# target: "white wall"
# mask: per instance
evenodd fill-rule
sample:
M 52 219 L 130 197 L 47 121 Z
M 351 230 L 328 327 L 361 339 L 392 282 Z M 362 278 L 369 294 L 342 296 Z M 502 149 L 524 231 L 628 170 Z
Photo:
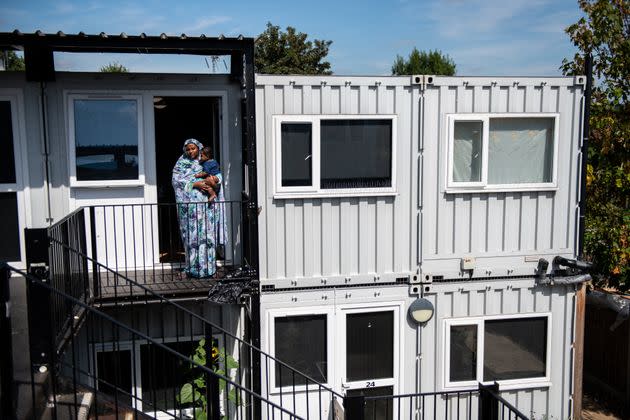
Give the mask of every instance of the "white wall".
M 392 282 L 397 277 L 409 275 L 416 270 L 417 194 L 417 148 L 418 128 L 417 105 L 420 91 L 409 86 L 409 77 L 344 77 L 256 76 L 257 147 L 259 204 L 262 208 L 259 219 L 260 263 L 260 281 L 272 281 L 278 287 L 289 286 L 294 280 L 300 287 L 321 284 L 323 278 L 327 284 L 350 282 Z M 347 114 L 356 115 L 397 114 L 396 163 L 396 193 L 390 196 L 376 196 L 329 198 L 275 199 L 273 192 L 274 163 L 273 158 L 272 115 L 324 115 Z
M 261 299 L 261 349 L 270 354 L 275 354 L 270 327 L 274 316 L 322 313 L 328 313 L 328 338 L 331 351 L 328 355 L 328 386 L 343 395 L 342 379 L 345 375 L 343 368 L 344 354 L 339 347 L 345 333 L 339 327 L 344 308 L 357 307 L 376 310 L 383 306 L 400 304 L 402 317 L 398 344 L 395 351 L 399 353 L 399 368 L 396 380 L 395 394 L 445 392 L 443 374 L 446 355 L 444 345 L 444 324 L 447 319 L 502 315 L 527 314 L 550 314 L 549 368 L 551 373 L 548 382 L 502 390 L 501 395 L 523 413 L 534 418 L 567 419 L 570 413 L 572 389 L 575 292 L 573 286 L 536 286 L 534 279 L 500 279 L 491 281 L 436 283 L 423 287 L 423 294 L 435 307 L 434 317 L 424 325 L 416 326 L 407 317 L 408 306 L 417 298 L 408 294 L 408 288 L 404 286 L 344 288 L 277 292 L 262 294 Z M 440 396 L 436 408 L 437 418 L 444 418 L 447 409 L 451 418 L 456 418 L 456 397 L 449 398 L 449 409 Z M 477 398 L 461 395 L 459 408 L 463 416 L 470 406 L 472 413 L 477 413 Z M 298 414 L 306 415 L 306 394 L 302 392 L 297 395 L 295 406 Z M 310 413 L 314 417 L 318 401 L 318 393 L 314 386 L 309 395 Z M 285 408 L 293 409 L 293 398 L 286 391 L 282 401 Z M 433 418 L 433 401 L 427 396 L 425 414 L 429 418 Z M 400 400 L 404 417 L 409 409 L 409 400 Z M 263 395 L 267 395 L 265 384 L 270 384 L 263 371 Z M 270 396 L 279 403 L 279 392 L 271 392 Z M 418 407 L 414 399 L 411 410 L 415 411 Z M 324 392 L 323 397 L 330 399 L 330 395 Z
M 440 275 L 449 278 L 460 278 L 460 257 L 470 254 L 478 259 L 474 277 L 517 275 L 533 275 L 538 257 L 574 256 L 578 197 L 579 157 L 583 88 L 574 78 L 491 78 L 435 77 L 433 84 L 428 85 L 423 96 L 422 116 L 423 124 L 419 156 L 422 161 L 422 194 L 420 203 L 422 216 L 421 255 L 422 275 Z M 558 191 L 535 192 L 445 193 L 445 172 L 447 140 L 445 130 L 446 113 L 559 113 L 559 121 L 557 170 Z
M 45 227 L 58 221 L 76 208 L 89 205 L 148 204 L 157 202 L 155 155 L 155 125 L 153 107 L 153 96 L 206 96 L 221 97 L 222 105 L 220 127 L 222 142 L 222 167 L 226 200 L 240 200 L 242 188 L 242 146 L 240 86 L 223 75 L 168 75 L 146 74 L 57 73 L 56 81 L 45 83 L 44 98 L 47 125 L 42 124 L 42 91 L 39 83 L 25 81 L 23 73 L 4 73 L 0 73 L 0 89 L 10 89 L 20 92 L 23 97 L 22 123 L 26 128 L 22 148 L 27 164 L 24 170 L 28 175 L 28 190 L 30 194 L 25 207 L 25 227 Z M 111 186 L 106 180 L 99 187 L 70 186 L 69 155 L 71 146 L 69 139 L 68 94 L 91 94 L 108 95 L 137 95 L 141 100 L 142 145 L 139 150 L 144 161 L 144 183 L 136 186 Z M 124 246 L 130 256 L 134 241 L 123 242 L 120 233 L 116 241 L 113 237 L 113 212 L 110 208 L 107 222 L 111 232 L 98 228 L 99 261 L 112 267 L 130 265 L 130 259 L 125 257 Z M 127 209 L 125 217 L 118 213 L 118 229 L 126 228 L 137 243 L 153 244 L 157 227 L 148 222 L 152 213 L 157 213 L 155 208 Z M 133 266 L 153 265 L 159 252 L 149 246 L 145 250 L 145 255 L 134 257 Z M 46 181 L 45 170 L 44 128 L 48 138 L 49 164 L 49 186 Z M 111 248 L 117 242 L 119 261 L 113 261 L 111 257 L 117 253 L 109 249 L 110 258 L 104 259 L 105 243 Z M 50 215 L 48 209 L 48 196 L 50 196 Z M 240 242 L 239 235 L 232 240 Z M 143 212 L 146 217 L 141 226 Z M 241 234 L 235 229 L 234 235 Z
M 575 252 L 579 155 L 584 78 L 498 78 L 436 77 L 427 85 L 411 84 L 411 77 L 270 76 L 256 77 L 257 144 L 259 203 L 262 209 L 259 222 L 261 280 L 279 287 L 305 287 L 326 284 L 373 282 L 377 283 L 415 274 L 422 279 L 428 277 L 461 278 L 460 259 L 466 255 L 477 259 L 473 277 L 492 277 L 533 275 L 539 257 L 573 256 Z M 397 118 L 395 192 L 392 196 L 365 195 L 360 197 L 280 198 L 274 194 L 274 143 L 272 121 L 274 115 L 345 115 L 395 114 Z M 447 113 L 558 113 L 557 189 L 552 191 L 458 193 L 445 193 L 445 174 L 447 139 L 445 127 Z
M 574 307 L 575 291 L 573 286 L 535 286 L 534 280 L 529 279 L 503 280 L 462 283 L 434 283 L 424 295 L 435 306 L 435 316 L 424 326 L 419 328 L 419 346 L 422 357 L 419 365 L 421 378 L 420 387 L 421 392 L 441 391 L 444 384 L 442 373 L 446 355 L 443 348 L 444 319 L 494 315 L 528 314 L 535 313 L 551 313 L 550 379 L 549 385 L 518 390 L 502 391 L 501 395 L 526 415 L 536 419 L 543 418 L 565 419 L 569 418 L 572 390 L 573 358 L 572 344 L 574 339 Z

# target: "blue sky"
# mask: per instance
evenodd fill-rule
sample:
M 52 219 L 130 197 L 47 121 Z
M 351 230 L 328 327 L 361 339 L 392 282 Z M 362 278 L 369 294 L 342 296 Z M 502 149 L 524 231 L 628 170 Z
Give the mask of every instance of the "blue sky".
M 4 0 L 0 4 L 0 31 L 11 31 L 16 28 L 22 31 L 66 32 L 147 34 L 198 35 L 255 36 L 264 30 L 268 21 L 283 28 L 290 25 L 314 38 L 333 40 L 329 57 L 335 74 L 357 74 L 380 75 L 389 74 L 396 54 L 405 55 L 415 46 L 422 50 L 437 49 L 450 55 L 456 63 L 458 75 L 559 75 L 559 67 L 563 58 L 572 56 L 575 50 L 564 31 L 565 27 L 574 22 L 581 16 L 576 0 L 507 0 L 347 1 L 244 1 L 218 2 L 209 0 L 165 1 L 87 0 L 78 1 Z M 93 71 L 110 61 L 118 61 L 134 71 L 177 71 L 208 72 L 206 62 L 200 57 L 152 57 L 133 55 L 79 57 L 71 54 L 56 57 L 56 68 Z

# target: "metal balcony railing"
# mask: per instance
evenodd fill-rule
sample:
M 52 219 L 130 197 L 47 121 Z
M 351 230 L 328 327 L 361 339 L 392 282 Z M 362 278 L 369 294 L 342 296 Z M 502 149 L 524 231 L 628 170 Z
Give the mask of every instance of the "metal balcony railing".
M 62 272 L 67 279 L 68 274 L 86 276 L 90 283 L 92 296 L 99 299 L 123 298 L 127 291 L 119 286 L 119 275 L 123 275 L 158 292 L 170 295 L 183 294 L 204 294 L 217 281 L 247 281 L 255 278 L 255 268 L 248 259 L 247 252 L 250 247 L 245 246 L 243 217 L 246 203 L 235 201 L 214 202 L 206 203 L 138 204 L 104 205 L 84 207 L 72 213 L 48 229 L 56 272 Z M 63 245 L 91 259 L 91 264 L 84 266 L 78 265 L 79 261 L 69 261 Z

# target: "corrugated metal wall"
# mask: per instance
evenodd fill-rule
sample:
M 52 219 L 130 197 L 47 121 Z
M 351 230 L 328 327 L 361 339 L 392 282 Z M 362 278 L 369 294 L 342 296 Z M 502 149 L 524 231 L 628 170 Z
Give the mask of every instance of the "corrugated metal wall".
M 478 258 L 474 277 L 533 275 L 538 257 L 574 256 L 575 242 L 583 82 L 574 78 L 496 78 L 436 77 L 422 89 L 407 77 L 344 77 L 258 76 L 256 93 L 259 194 L 262 209 L 260 223 L 261 280 L 274 280 L 276 285 L 314 286 L 322 279 L 351 277 L 354 282 L 369 281 L 377 274 L 379 281 L 421 269 L 423 275 L 440 275 L 450 278 L 460 277 L 460 258 L 469 254 Z M 274 164 L 272 115 L 397 114 L 396 195 L 386 197 L 273 199 Z M 551 112 L 559 114 L 557 191 L 445 193 L 446 136 L 444 127 L 447 113 L 528 113 Z
M 344 77 L 256 76 L 257 141 L 259 204 L 262 208 L 260 219 L 260 266 L 261 280 L 276 280 L 297 281 L 302 287 L 325 277 L 329 282 L 336 277 L 351 277 L 352 281 L 392 281 L 396 274 L 413 272 L 417 266 L 416 254 L 417 198 L 417 144 L 419 119 L 416 111 L 420 91 L 409 86 L 409 78 Z M 398 194 L 394 196 L 376 197 L 286 199 L 273 199 L 273 137 L 272 116 L 281 114 L 397 114 L 397 188 Z
M 533 280 L 513 280 L 504 279 L 491 282 L 453 283 L 433 284 L 424 296 L 434 304 L 436 322 L 431 321 L 421 328 L 421 342 L 419 346 L 422 355 L 420 368 L 421 386 L 422 392 L 438 391 L 442 383 L 442 367 L 446 356 L 443 349 L 444 319 L 491 315 L 551 312 L 551 324 L 550 371 L 551 386 L 524 390 L 502 391 L 501 395 L 526 415 L 532 418 L 550 418 L 564 419 L 569 418 L 570 397 L 572 392 L 572 372 L 573 366 L 572 351 L 574 312 L 573 302 L 575 294 L 572 286 L 536 287 Z
M 474 276 L 521 274 L 533 274 L 536 263 L 535 259 L 526 265 L 523 256 L 528 255 L 574 255 L 579 167 L 578 145 L 580 141 L 583 88 L 571 78 L 458 78 L 437 77 L 425 88 L 423 102 L 423 127 L 421 143 L 422 167 L 422 273 L 459 277 L 459 259 L 464 255 L 476 255 L 478 267 Z M 529 113 L 550 112 L 559 113 L 558 190 L 541 192 L 445 193 L 445 172 L 447 141 L 444 127 L 447 113 Z

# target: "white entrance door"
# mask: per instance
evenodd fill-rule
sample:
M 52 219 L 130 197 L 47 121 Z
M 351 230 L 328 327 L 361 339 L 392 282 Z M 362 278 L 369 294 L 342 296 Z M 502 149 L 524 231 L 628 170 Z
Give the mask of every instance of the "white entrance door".
M 2 241 L 0 241 L 0 261 L 9 262 L 20 265 L 24 259 L 23 229 L 25 225 L 22 171 L 23 146 L 20 142 L 21 136 L 19 135 L 21 127 L 19 123 L 18 101 L 21 97 L 17 92 L 6 95 L 0 90 L 0 147 L 2 151 L 0 155 L 0 232 L 2 232 Z
M 393 307 L 348 308 L 341 311 L 341 371 L 342 376 L 341 387 L 347 396 L 364 396 L 369 397 L 395 395 L 398 390 L 400 341 L 399 334 L 399 306 Z M 396 410 L 391 399 L 366 400 L 366 418 L 384 420 L 395 418 Z

